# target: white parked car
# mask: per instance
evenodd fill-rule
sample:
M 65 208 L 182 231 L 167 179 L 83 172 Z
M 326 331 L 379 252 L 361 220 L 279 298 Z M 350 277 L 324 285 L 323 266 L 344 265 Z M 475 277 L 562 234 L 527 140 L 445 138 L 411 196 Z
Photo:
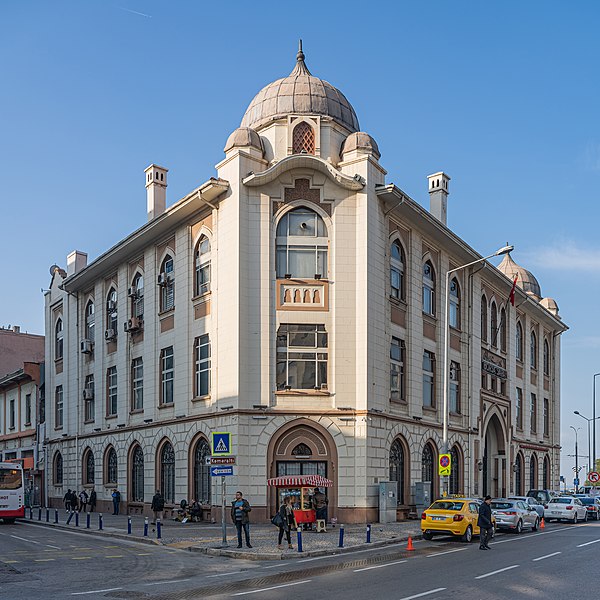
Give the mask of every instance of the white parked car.
M 548 507 L 545 511 L 545 520 L 548 522 L 555 519 L 558 521 L 563 520 L 567 520 L 576 523 L 580 520 L 587 521 L 588 512 L 586 508 L 578 498 L 567 496 L 551 498 L 548 503 Z

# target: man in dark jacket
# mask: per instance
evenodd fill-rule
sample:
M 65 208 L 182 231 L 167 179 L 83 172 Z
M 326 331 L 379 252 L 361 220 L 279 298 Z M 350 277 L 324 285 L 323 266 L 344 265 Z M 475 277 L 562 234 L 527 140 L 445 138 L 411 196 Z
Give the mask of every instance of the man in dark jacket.
M 165 502 L 160 490 L 156 490 L 156 493 L 153 497 L 151 507 L 154 513 L 154 519 L 152 525 L 156 523 L 157 519 L 163 520 L 163 514 Z
M 487 543 L 493 529 L 491 505 L 491 496 L 487 495 L 485 498 L 479 509 L 478 521 L 477 523 L 480 528 L 480 543 L 479 550 L 487 550 L 491 549 Z
M 236 526 L 238 542 L 238 548 L 242 548 L 242 529 L 244 530 L 246 545 L 248 548 L 252 548 L 250 543 L 249 526 L 249 518 L 248 514 L 251 510 L 249 502 L 243 498 L 242 492 L 238 491 L 235 495 L 236 499 L 232 502 L 231 515 L 232 521 Z

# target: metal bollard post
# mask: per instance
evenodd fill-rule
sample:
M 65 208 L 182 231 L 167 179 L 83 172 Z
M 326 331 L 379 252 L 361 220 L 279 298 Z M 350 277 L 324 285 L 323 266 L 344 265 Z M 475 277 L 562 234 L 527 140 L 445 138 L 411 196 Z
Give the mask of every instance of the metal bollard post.
M 38 509 L 38 521 L 41 521 L 42 519 L 42 510 L 40 506 Z
M 79 512 L 75 512 L 75 526 L 78 527 L 79 527 Z
M 297 546 L 298 552 L 303 552 L 302 541 L 302 532 L 301 527 L 297 527 Z
M 49 508 L 46 507 L 45 512 L 45 518 L 46 522 L 49 522 Z
M 99 513 L 98 518 L 98 529 L 101 530 L 103 529 L 103 514 L 101 513 Z
M 75 513 L 74 512 L 70 512 L 72 513 L 69 513 L 69 515 L 67 519 L 66 524 L 69 525 L 72 518 Z
M 340 525 L 339 542 L 339 547 L 342 548 L 344 547 L 344 525 L 342 524 Z
M 157 519 L 156 521 L 157 533 L 157 539 L 161 539 L 162 535 L 161 534 L 161 523 L 160 519 Z
M 86 516 L 86 528 L 89 529 L 90 529 L 91 520 L 91 516 L 90 513 L 87 513 Z
M 29 518 L 31 520 L 33 520 L 33 510 L 31 506 L 29 510 L 30 511 Z
M 130 535 L 132 532 L 132 522 L 131 517 L 128 517 L 127 528 L 127 533 Z
M 54 521 L 55 524 L 58 524 L 59 518 L 59 513 L 58 509 L 55 508 Z
M 371 543 L 371 524 L 367 524 L 366 543 Z
M 148 517 L 145 517 L 144 522 L 144 527 L 143 536 L 146 537 L 148 536 Z

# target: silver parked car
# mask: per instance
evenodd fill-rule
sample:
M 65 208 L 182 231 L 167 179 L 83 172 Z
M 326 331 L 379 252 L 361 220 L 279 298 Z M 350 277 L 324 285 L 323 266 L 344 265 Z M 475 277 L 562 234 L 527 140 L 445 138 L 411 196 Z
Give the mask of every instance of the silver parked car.
M 544 517 L 544 513 L 545 509 L 544 504 L 535 498 L 530 496 L 512 496 L 508 499 L 521 500 L 530 507 L 535 509 L 540 519 Z
M 521 533 L 524 528 L 530 528 L 533 532 L 538 529 L 540 518 L 535 508 L 529 506 L 522 500 L 516 499 L 498 498 L 492 500 L 491 505 L 492 512 L 496 519 L 496 528 L 512 530 L 516 533 Z
M 582 503 L 580 499 L 570 496 L 563 496 L 551 498 L 548 503 L 548 507 L 545 512 L 546 515 L 545 520 L 550 523 L 554 518 L 558 521 L 563 520 L 569 520 L 576 524 L 579 520 L 587 522 L 588 512 L 586 508 Z

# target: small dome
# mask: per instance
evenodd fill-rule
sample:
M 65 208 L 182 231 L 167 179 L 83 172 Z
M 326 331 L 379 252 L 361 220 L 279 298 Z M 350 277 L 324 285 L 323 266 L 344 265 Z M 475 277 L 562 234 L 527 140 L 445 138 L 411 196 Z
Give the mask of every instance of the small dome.
M 331 118 L 351 132 L 358 131 L 359 125 L 355 111 L 346 98 L 339 90 L 327 82 L 312 75 L 306 66 L 304 60 L 305 56 L 300 42 L 296 65 L 290 75 L 267 85 L 256 95 L 248 107 L 241 122 L 241 127 L 249 127 L 258 128 L 280 118 L 284 118 L 291 114 L 307 115 L 312 114 L 326 116 Z
M 549 298 L 543 298 L 540 302 L 540 304 L 555 316 L 559 317 L 558 316 L 559 309 L 556 301 L 552 298 L 547 297 Z
M 368 133 L 358 131 L 351 134 L 347 137 L 342 145 L 341 154 L 359 149 L 368 151 L 374 155 L 376 159 L 379 159 L 381 155 L 376 142 Z
M 233 132 L 229 137 L 226 143 L 224 150 L 226 152 L 235 147 L 246 147 L 250 146 L 256 148 L 262 152 L 263 148 L 262 141 L 258 133 L 254 129 L 247 127 L 240 127 Z
M 516 275 L 517 279 L 517 283 L 527 294 L 534 296 L 539 300 L 541 297 L 541 289 L 539 283 L 533 274 L 513 261 L 509 253 L 507 254 L 497 268 L 510 279 L 513 281 Z

